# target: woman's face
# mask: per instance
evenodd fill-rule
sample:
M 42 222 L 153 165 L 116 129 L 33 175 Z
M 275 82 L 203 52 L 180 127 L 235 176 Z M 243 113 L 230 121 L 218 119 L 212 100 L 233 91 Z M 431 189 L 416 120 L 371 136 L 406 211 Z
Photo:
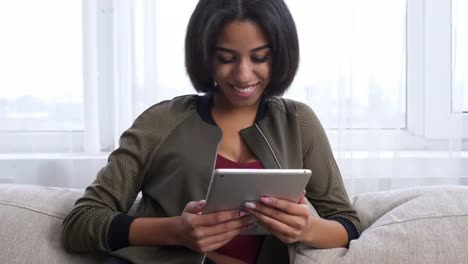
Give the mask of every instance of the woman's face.
M 214 79 L 217 83 L 219 89 L 216 95 L 223 106 L 232 107 L 237 107 L 254 106 L 258 103 L 261 96 L 270 81 L 271 63 L 271 56 L 269 43 L 264 33 L 259 26 L 252 22 L 248 21 L 234 21 L 226 25 L 221 32 L 217 40 L 214 55 Z

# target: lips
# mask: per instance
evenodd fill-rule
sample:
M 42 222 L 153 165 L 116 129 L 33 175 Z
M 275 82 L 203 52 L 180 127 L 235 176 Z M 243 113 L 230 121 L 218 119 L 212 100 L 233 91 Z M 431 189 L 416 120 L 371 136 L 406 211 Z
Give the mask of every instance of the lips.
M 233 86 L 233 87 L 237 92 L 242 93 L 248 93 L 252 91 L 256 88 L 256 85 L 251 85 L 253 86 L 249 86 L 244 88 Z
M 241 97 L 248 97 L 254 93 L 257 88 L 258 83 L 253 85 L 245 86 L 231 86 L 236 94 Z

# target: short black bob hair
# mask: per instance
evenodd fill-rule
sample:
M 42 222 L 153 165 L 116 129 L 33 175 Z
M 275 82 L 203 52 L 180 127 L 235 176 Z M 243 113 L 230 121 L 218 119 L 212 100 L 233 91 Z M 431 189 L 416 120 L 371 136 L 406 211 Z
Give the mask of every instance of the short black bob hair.
M 271 80 L 264 92 L 265 96 L 282 96 L 292 82 L 297 71 L 299 60 L 299 45 L 295 23 L 289 10 L 283 0 L 199 0 L 189 21 L 185 41 L 185 64 L 188 75 L 197 92 L 205 93 L 215 91 L 215 86 L 213 77 L 212 60 L 218 35 L 226 24 L 236 20 L 241 21 L 250 21 L 255 23 L 263 30 L 267 37 L 271 48 L 272 59 Z

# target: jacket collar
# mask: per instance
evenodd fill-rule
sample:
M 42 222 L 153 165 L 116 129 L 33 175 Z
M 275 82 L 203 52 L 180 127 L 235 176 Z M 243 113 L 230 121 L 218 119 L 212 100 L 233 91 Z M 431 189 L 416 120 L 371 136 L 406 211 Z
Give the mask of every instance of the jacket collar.
M 213 94 L 214 93 L 210 92 L 203 95 L 199 95 L 198 97 L 197 104 L 197 111 L 201 118 L 206 122 L 212 125 L 217 126 L 217 125 L 212 116 L 211 110 L 213 103 Z M 262 96 L 260 101 L 255 122 L 257 123 L 258 122 L 264 118 L 266 114 L 266 101 L 267 101 L 264 96 Z

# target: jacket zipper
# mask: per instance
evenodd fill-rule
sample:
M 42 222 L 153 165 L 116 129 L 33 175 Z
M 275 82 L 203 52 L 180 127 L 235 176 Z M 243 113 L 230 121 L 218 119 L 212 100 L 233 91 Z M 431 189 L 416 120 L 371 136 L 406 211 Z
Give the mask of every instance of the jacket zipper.
M 259 126 L 255 122 L 255 126 L 258 131 L 261 135 L 267 144 L 275 160 L 275 161 L 280 169 L 282 169 L 282 167 L 278 159 L 273 150 L 271 145 L 262 131 Z M 298 243 L 294 243 L 294 255 L 292 259 L 292 262 L 296 261 L 295 260 L 295 255 L 297 254 L 298 250 Z
M 216 167 L 216 163 L 217 155 L 219 148 L 220 142 L 218 142 L 216 149 L 216 151 L 213 163 L 212 170 L 212 176 Z M 204 252 L 203 257 L 201 263 L 202 264 L 204 264 L 207 256 Z M 211 185 L 211 180 L 210 183 Z
M 279 162 L 279 161 L 272 148 L 271 145 L 264 134 L 261 130 L 259 126 L 258 126 L 256 122 L 255 125 L 256 128 L 259 132 L 267 144 L 275 160 L 275 161 L 280 169 L 282 169 L 282 167 L 280 163 Z

